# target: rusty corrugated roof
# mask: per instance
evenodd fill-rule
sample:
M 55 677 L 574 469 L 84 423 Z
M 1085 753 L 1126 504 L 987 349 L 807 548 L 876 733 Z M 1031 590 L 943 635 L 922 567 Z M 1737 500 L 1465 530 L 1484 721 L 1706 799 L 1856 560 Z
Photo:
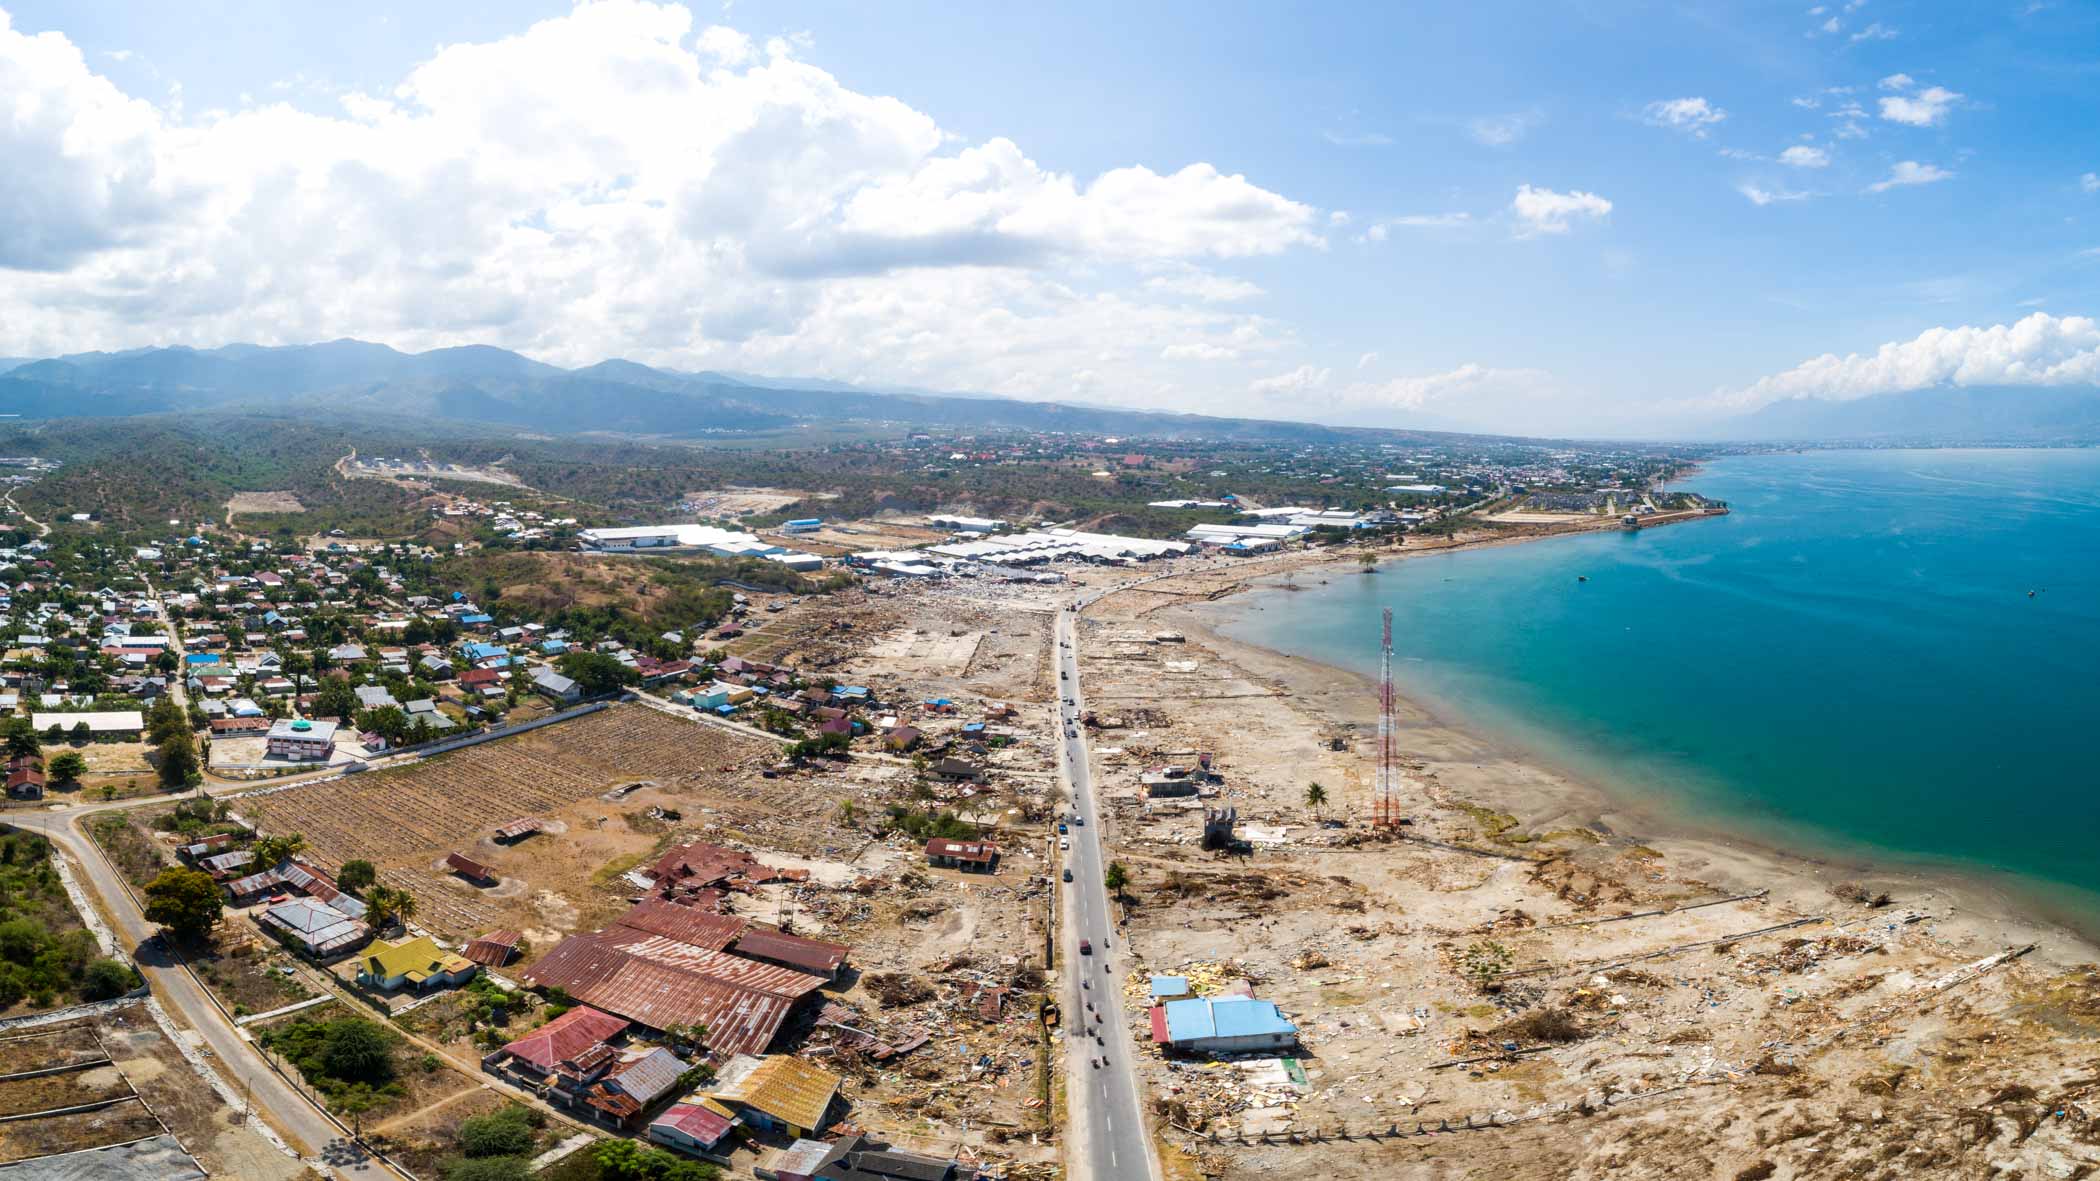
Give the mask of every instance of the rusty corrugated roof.
M 715 951 L 725 949 L 750 927 L 746 920 L 651 898 L 639 904 L 617 919 L 617 924 L 638 931 L 667 937 L 691 945 Z
M 831 974 L 837 971 L 850 953 L 850 948 L 845 945 L 806 938 L 764 928 L 753 928 L 741 935 L 731 948 L 737 955 L 776 961 L 814 972 Z
M 678 964 L 637 954 L 598 933 L 569 937 L 524 973 L 528 982 L 541 987 L 559 987 L 578 1000 L 660 1030 L 700 1024 L 707 1028 L 706 1046 L 720 1053 L 757 1053 L 769 1046 L 801 993 L 768 992 Z M 716 960 L 752 963 L 654 937 L 649 938 Z M 822 983 L 802 974 L 789 972 L 789 976 Z

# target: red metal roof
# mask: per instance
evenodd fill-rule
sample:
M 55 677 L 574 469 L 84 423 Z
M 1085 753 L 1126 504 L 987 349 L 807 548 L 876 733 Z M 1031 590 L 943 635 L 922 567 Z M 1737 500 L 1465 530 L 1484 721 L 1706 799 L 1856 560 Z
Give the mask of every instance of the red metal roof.
M 716 1143 L 735 1126 L 736 1120 L 698 1104 L 678 1103 L 670 1107 L 652 1123 L 650 1127 L 663 1126 L 674 1128 L 705 1147 Z
M 507 963 L 522 935 L 517 930 L 502 930 L 487 933 L 468 944 L 462 953 L 467 959 L 491 967 L 502 967 Z
M 705 842 L 692 842 L 670 849 L 651 867 L 650 876 L 658 881 L 669 880 L 700 886 L 711 885 L 739 874 L 764 870 L 752 855 Z
M 504 1051 L 534 1066 L 543 1072 L 552 1072 L 558 1063 L 572 1058 L 624 1031 L 631 1024 L 627 1020 L 585 1005 L 580 1005 L 529 1034 L 505 1046 Z
M 570 936 L 522 974 L 537 987 L 558 987 L 582 1001 L 658 1030 L 699 1024 L 707 1027 L 706 1046 L 719 1053 L 763 1053 L 800 997 L 823 983 L 817 977 L 683 944 L 667 938 L 616 927 L 609 931 Z
M 639 904 L 615 921 L 619 925 L 639 931 L 663 936 L 709 950 L 720 951 L 736 941 L 750 926 L 746 920 L 651 898 Z
M 476 880 L 493 880 L 498 876 L 492 869 L 457 852 L 450 852 L 445 859 L 445 864 L 454 871 Z
M 730 949 L 738 955 L 780 962 L 798 968 L 826 975 L 836 974 L 850 952 L 849 946 L 796 936 L 762 928 L 753 928 L 739 937 Z
M 997 846 L 989 842 L 975 841 L 962 841 L 946 838 L 934 838 L 927 841 L 925 851 L 928 856 L 945 857 L 963 861 L 988 862 L 996 858 L 998 854 Z

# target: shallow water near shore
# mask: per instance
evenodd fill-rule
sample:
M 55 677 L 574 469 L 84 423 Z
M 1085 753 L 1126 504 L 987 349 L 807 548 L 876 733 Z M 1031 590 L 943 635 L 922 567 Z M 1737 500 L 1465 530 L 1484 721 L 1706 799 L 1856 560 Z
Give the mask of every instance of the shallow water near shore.
M 2100 451 L 1878 451 L 1737 457 L 1711 464 L 1686 485 L 1732 503 L 1732 516 L 1632 533 L 1601 533 L 1416 557 L 1367 576 L 1341 572 L 1239 599 L 1216 618 L 1224 635 L 1375 676 L 1379 608 L 1395 609 L 1396 677 L 1404 693 L 1444 714 L 1491 731 L 1614 791 L 1713 829 L 1743 829 L 1775 845 L 1903 863 L 1936 863 L 2013 875 L 2023 891 L 2089 930 L 2100 916 L 2100 777 L 2090 753 L 2100 708 Z

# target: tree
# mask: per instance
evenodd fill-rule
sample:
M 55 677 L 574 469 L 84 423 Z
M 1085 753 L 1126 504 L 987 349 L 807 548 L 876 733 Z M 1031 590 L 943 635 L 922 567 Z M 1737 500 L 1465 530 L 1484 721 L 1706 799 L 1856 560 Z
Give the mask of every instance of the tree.
M 354 859 L 343 863 L 337 875 L 337 883 L 341 888 L 355 892 L 360 892 L 373 885 L 376 879 L 376 870 L 368 860 Z
M 220 890 L 210 875 L 198 870 L 180 867 L 170 867 L 160 872 L 144 889 L 147 901 L 145 917 L 183 938 L 202 937 L 218 921 L 223 909 Z
M 48 770 L 53 779 L 61 783 L 70 783 L 77 784 L 89 768 L 84 756 L 76 751 L 66 751 L 55 757 L 49 765 Z
M 1112 861 L 1107 868 L 1104 878 L 1104 885 L 1119 899 L 1124 898 L 1124 892 L 1130 881 L 1130 876 L 1125 866 L 1119 861 Z
M 416 898 L 408 891 L 375 884 L 367 893 L 367 917 L 374 927 L 384 928 L 398 921 L 404 922 L 415 915 L 417 908 Z
M 577 682 L 585 696 L 596 696 L 613 692 L 626 685 L 638 683 L 641 679 L 638 671 L 607 654 L 595 652 L 571 652 L 561 657 L 558 664 L 561 674 Z
M 41 744 L 34 728 L 29 719 L 22 717 L 9 718 L 6 727 L 6 755 L 10 758 L 21 755 L 37 756 L 41 754 Z
M 379 1104 L 381 1097 L 367 1084 L 360 1083 L 349 1086 L 337 1088 L 330 1099 L 331 1106 L 338 1111 L 351 1117 L 353 1136 L 362 1136 L 361 1117 Z
M 605 1181 L 712 1181 L 722 1175 L 714 1165 L 681 1157 L 658 1148 L 645 1148 L 632 1141 L 607 1139 L 596 1145 L 594 1151 L 595 1160 Z
M 346 679 L 329 678 L 320 687 L 312 703 L 311 712 L 314 716 L 350 719 L 357 712 L 359 704 L 354 689 Z
M 189 735 L 190 729 L 187 714 L 173 699 L 171 695 L 162 695 L 145 711 L 146 737 L 150 743 L 163 744 L 173 737 Z
M 391 1038 L 379 1025 L 361 1018 L 347 1018 L 330 1023 L 322 1047 L 322 1064 L 330 1076 L 347 1082 L 384 1083 L 392 1077 Z
M 296 832 L 286 835 L 260 837 L 250 848 L 254 865 L 262 869 L 272 868 L 304 851 L 306 843 L 302 833 Z
M 159 746 L 157 774 L 160 782 L 169 787 L 190 785 L 193 780 L 201 780 L 201 768 L 195 741 L 186 729 L 165 739 Z
M 1306 806 L 1314 812 L 1317 820 L 1320 816 L 1321 810 L 1328 800 L 1328 794 L 1324 786 L 1317 782 L 1312 782 L 1307 786 L 1304 797 Z

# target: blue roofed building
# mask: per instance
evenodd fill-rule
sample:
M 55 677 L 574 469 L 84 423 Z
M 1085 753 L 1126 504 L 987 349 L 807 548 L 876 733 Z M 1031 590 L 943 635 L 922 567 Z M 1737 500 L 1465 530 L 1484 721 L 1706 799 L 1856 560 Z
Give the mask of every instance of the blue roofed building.
M 1265 1053 L 1288 1049 L 1296 1044 L 1297 1027 L 1284 1017 L 1274 1003 L 1250 997 L 1230 996 L 1175 1000 L 1153 1007 L 1151 1024 L 1154 1041 L 1174 1050 L 1203 1054 Z
M 1170 1001 L 1191 997 L 1193 993 L 1186 977 L 1173 975 L 1153 975 L 1150 980 L 1150 994 L 1154 1004 L 1161 1004 Z

